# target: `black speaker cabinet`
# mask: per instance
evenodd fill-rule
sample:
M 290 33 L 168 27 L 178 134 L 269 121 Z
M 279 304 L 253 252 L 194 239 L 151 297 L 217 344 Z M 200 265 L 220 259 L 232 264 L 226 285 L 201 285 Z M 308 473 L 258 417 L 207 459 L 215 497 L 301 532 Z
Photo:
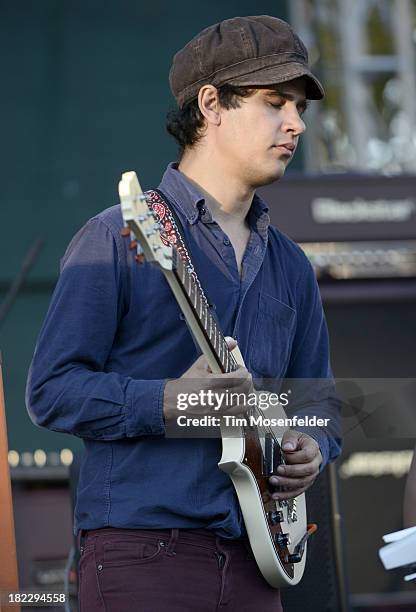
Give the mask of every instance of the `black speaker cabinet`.
M 67 469 L 63 468 L 50 469 L 46 468 L 17 468 L 12 471 L 12 488 L 20 590 L 59 592 L 64 592 L 65 569 L 73 542 L 72 533 L 72 514 Z M 46 610 L 50 612 L 63 609 L 62 604 L 59 606 L 37 607 L 37 610 Z
M 343 550 L 341 545 L 343 528 L 339 518 L 338 501 L 336 497 L 336 471 L 331 468 L 326 468 L 306 494 L 308 521 L 318 523 L 318 531 L 309 539 L 305 572 L 301 582 L 295 586 L 282 590 L 282 601 L 285 612 L 345 612 L 349 609 L 346 597 L 347 591 L 347 583 L 344 568 Z
M 343 453 L 338 463 L 340 492 L 345 535 L 346 563 L 352 604 L 357 611 L 372 610 L 382 611 L 416 610 L 416 586 L 403 581 L 404 571 L 385 571 L 378 557 L 378 549 L 383 545 L 382 536 L 386 533 L 402 529 L 403 495 L 408 466 L 415 446 L 416 416 L 416 393 L 412 393 L 384 407 L 380 427 L 367 427 L 366 422 L 345 434 Z M 408 300 L 397 299 L 401 282 L 396 279 L 397 292 L 371 302 L 357 294 L 354 302 L 326 302 L 325 309 L 330 334 L 334 374 L 339 378 L 378 379 L 381 390 L 386 383 L 394 389 L 399 379 L 408 379 L 410 388 L 415 388 L 416 374 L 416 296 Z M 402 422 L 406 413 L 407 430 L 394 424 Z

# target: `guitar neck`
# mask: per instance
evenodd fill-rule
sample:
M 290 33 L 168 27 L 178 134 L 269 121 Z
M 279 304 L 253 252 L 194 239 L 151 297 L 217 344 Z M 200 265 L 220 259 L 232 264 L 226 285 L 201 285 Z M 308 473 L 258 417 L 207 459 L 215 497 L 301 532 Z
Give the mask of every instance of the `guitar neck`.
M 174 254 L 174 261 L 175 265 L 173 271 L 174 277 L 181 291 L 187 302 L 188 308 L 183 308 L 183 300 L 178 299 L 177 291 L 174 291 L 180 306 L 197 340 L 201 337 L 201 332 L 205 340 L 205 343 L 198 342 L 202 351 L 206 354 L 207 346 L 210 353 L 211 360 L 214 359 L 218 367 L 221 372 L 229 372 L 233 371 L 237 368 L 237 364 L 228 347 L 222 332 L 210 311 L 209 306 L 199 284 L 196 280 L 195 273 L 190 272 L 186 263 L 175 249 Z M 196 328 L 200 333 L 195 335 Z
M 212 371 L 216 373 L 232 372 L 237 369 L 238 364 L 228 348 L 226 341 L 215 319 L 211 314 L 209 306 L 194 272 L 190 272 L 188 261 L 183 259 L 177 248 L 172 243 L 170 239 L 166 238 L 162 241 L 160 231 L 164 227 L 159 220 L 165 218 L 165 209 L 169 209 L 158 193 L 156 199 L 144 196 L 135 172 L 123 173 L 119 186 L 122 214 L 126 227 L 121 230 L 121 234 L 126 237 L 132 234 L 140 244 L 142 250 L 136 259 L 140 262 L 141 257 L 158 263 L 167 280 L 201 350 L 207 358 Z M 129 248 L 137 247 L 136 241 L 132 241 Z M 174 220 L 170 225 L 170 231 L 175 224 Z

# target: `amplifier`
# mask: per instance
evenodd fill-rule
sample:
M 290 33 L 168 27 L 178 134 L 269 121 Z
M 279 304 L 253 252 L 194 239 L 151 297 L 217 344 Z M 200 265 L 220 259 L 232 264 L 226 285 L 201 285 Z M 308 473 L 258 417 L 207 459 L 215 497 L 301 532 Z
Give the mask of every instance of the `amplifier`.
M 338 175 L 304 176 L 289 175 L 279 182 L 258 190 L 269 205 L 271 222 L 301 245 L 312 263 L 320 280 L 416 278 L 416 176 L 406 176 L 392 177 L 342 174 Z
M 416 277 L 416 240 L 401 240 L 403 241 L 343 242 L 331 242 L 299 243 L 312 263 L 319 280 L 332 279 L 355 279 L 410 277 Z

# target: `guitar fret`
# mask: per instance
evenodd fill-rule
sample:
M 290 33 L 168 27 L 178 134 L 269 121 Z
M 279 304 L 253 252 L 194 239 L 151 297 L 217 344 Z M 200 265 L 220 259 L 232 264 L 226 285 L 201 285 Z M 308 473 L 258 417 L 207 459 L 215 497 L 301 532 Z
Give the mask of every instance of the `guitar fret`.
M 195 289 L 193 281 L 191 276 L 189 276 L 190 280 L 190 293 L 191 303 L 194 303 L 194 293 Z
M 191 297 L 192 292 L 192 288 L 190 278 L 188 273 L 186 276 L 186 279 L 185 286 L 188 296 Z
M 216 319 L 212 315 L 206 301 L 194 276 L 189 270 L 186 264 L 179 256 L 176 263 L 177 276 L 182 280 L 182 284 L 196 315 L 203 327 L 211 345 L 216 354 L 218 360 L 225 372 L 232 372 L 235 368 L 234 359 L 230 352 L 223 336 L 217 325 Z
M 185 284 L 186 272 L 184 264 L 183 264 L 182 260 L 180 260 L 181 264 L 182 282 L 184 286 Z
M 210 335 L 212 328 L 212 321 L 208 310 L 205 306 L 205 301 L 200 289 L 195 280 L 194 276 L 183 265 L 181 270 L 184 287 L 192 305 L 202 324 L 206 332 Z M 209 319 L 210 325 L 210 330 L 207 329 Z
M 224 370 L 224 371 L 228 371 L 226 369 L 227 357 L 228 350 L 224 340 L 223 345 L 223 356 L 222 363 Z
M 184 286 L 194 310 L 200 321 L 217 356 L 217 357 L 225 372 L 231 371 L 231 364 L 229 351 L 225 341 L 218 327 L 215 319 L 211 314 L 197 284 L 193 276 L 183 264 L 180 272 L 182 276 Z
M 178 277 L 182 279 L 182 284 L 188 296 L 190 302 L 194 309 L 195 315 L 199 317 L 200 323 L 203 325 L 204 329 L 222 367 L 225 372 L 230 371 L 230 360 L 229 351 L 221 332 L 218 327 L 215 319 L 211 314 L 200 288 L 197 283 L 194 276 L 189 270 L 185 263 L 178 257 L 177 266 Z

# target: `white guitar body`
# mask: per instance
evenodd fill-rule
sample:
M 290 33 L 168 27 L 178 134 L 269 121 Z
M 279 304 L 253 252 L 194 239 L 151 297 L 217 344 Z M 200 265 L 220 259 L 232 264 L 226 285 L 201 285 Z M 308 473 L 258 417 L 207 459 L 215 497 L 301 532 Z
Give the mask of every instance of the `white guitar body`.
M 230 437 L 231 429 L 227 427 L 222 437 L 223 450 L 221 459 L 218 465 L 224 472 L 228 473 L 234 485 L 244 520 L 251 547 L 258 566 L 264 577 L 272 587 L 279 588 L 297 584 L 301 579 L 304 572 L 306 559 L 306 546 L 301 561 L 292 565 L 293 569 L 293 575 L 289 576 L 279 556 L 265 511 L 262 495 L 255 476 L 249 466 L 244 463 L 245 451 L 245 438 L 242 432 L 234 431 Z M 274 502 L 276 510 L 283 513 L 283 520 L 280 524 L 282 532 L 290 534 L 290 541 L 287 547 L 290 554 L 294 552 L 295 545 L 301 540 L 305 533 L 307 525 L 305 494 L 301 494 L 295 500 L 296 521 L 292 520 L 290 507 L 295 502 Z M 268 408 L 267 417 L 273 412 L 273 418 L 286 418 L 285 412 L 282 407 L 274 406 Z M 240 352 L 237 347 L 233 351 L 236 361 L 241 365 L 245 365 Z M 274 431 L 280 443 L 284 431 Z

